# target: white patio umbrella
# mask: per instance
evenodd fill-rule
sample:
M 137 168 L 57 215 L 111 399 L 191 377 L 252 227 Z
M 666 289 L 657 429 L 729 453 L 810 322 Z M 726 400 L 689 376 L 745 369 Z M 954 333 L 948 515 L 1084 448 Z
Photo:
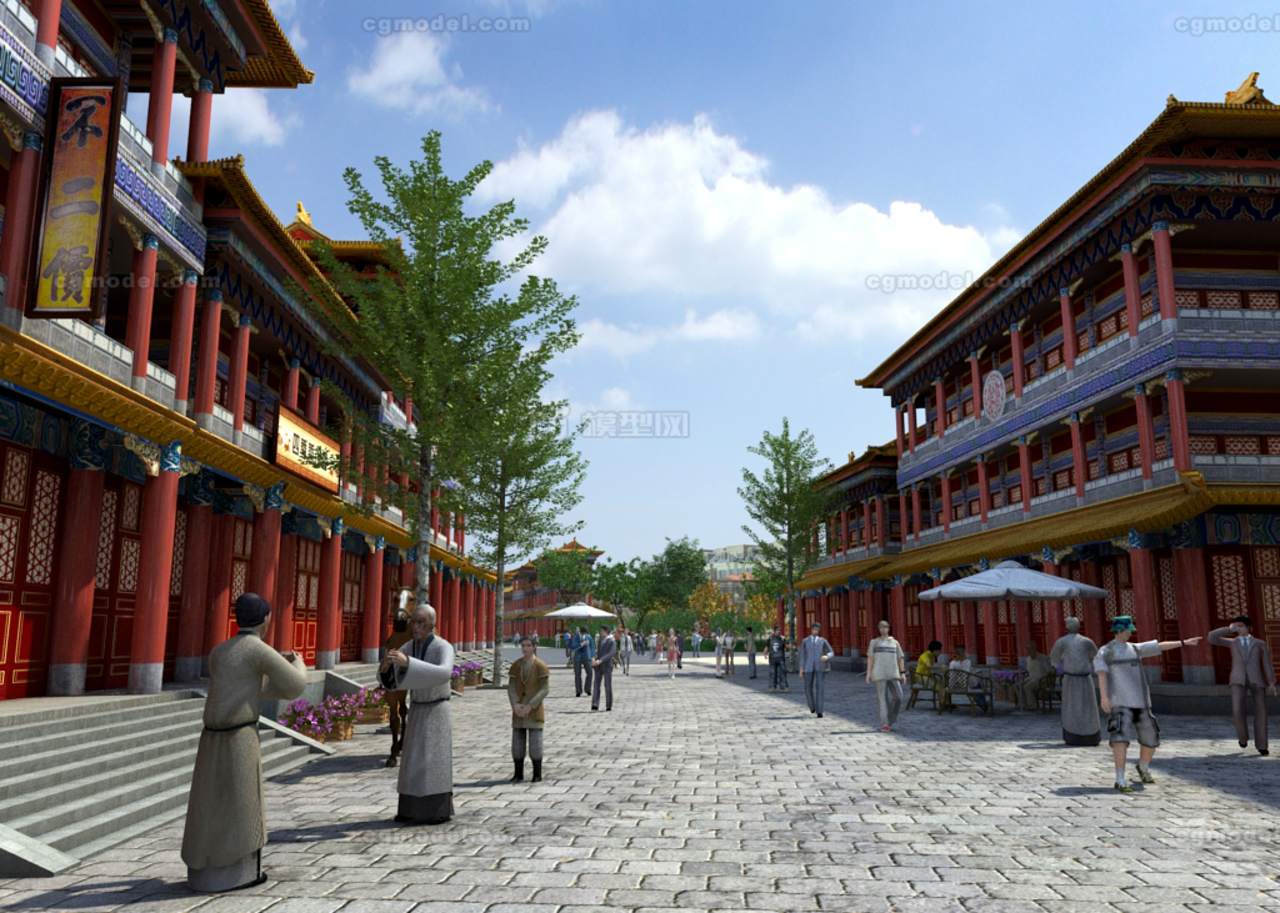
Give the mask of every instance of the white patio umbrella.
M 584 603 L 579 603 L 565 608 L 549 612 L 541 617 L 548 618 L 583 619 L 612 618 L 617 617 L 615 613 L 610 612 L 590 606 Z
M 997 601 L 1006 599 L 1032 601 L 1046 600 L 1103 599 L 1108 595 L 1106 590 L 1027 568 L 1014 561 L 1004 561 L 990 569 L 919 593 L 919 600 L 949 600 L 970 602 Z

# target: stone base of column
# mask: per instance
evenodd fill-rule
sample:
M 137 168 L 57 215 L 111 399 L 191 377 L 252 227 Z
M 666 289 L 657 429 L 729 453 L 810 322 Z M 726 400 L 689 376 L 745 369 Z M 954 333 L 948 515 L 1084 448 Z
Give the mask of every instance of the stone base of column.
M 173 406 L 173 410 L 180 415 L 187 415 L 190 401 L 186 400 L 182 400 L 175 398 Z
M 1177 329 L 1178 319 L 1176 318 L 1161 319 L 1161 329 L 1162 333 L 1169 333 L 1173 332 Z
M 854 659 L 857 659 L 861 658 L 861 651 L 857 649 L 852 649 L 847 652 L 848 656 Z
M 128 679 L 128 694 L 156 694 L 162 691 L 163 663 L 130 664 Z
M 207 661 L 206 657 L 176 657 L 175 662 L 175 680 L 185 682 L 196 681 L 201 678 Z
M 233 430 L 232 437 L 232 442 L 236 447 L 244 448 L 244 432 L 241 430 Z
M 1129 348 L 1132 349 L 1139 347 L 1140 343 L 1140 338 L 1136 335 L 1129 337 Z
M 987 656 L 985 659 L 985 665 L 992 666 L 997 666 L 1000 664 L 1000 660 L 998 656 L 997 657 Z
M 47 691 L 48 696 L 77 696 L 85 693 L 85 688 L 87 664 L 51 664 L 48 668 Z
M 146 392 L 147 380 L 147 375 L 141 376 L 132 376 L 130 382 L 132 389 L 137 392 L 145 394 Z
M 362 649 L 362 662 L 365 664 L 376 664 L 380 662 L 380 651 L 377 647 L 370 649 Z
M 1183 664 L 1182 669 L 1183 684 L 1211 685 L 1216 683 L 1215 669 L 1212 665 L 1206 666 L 1194 666 Z
M 198 428 L 205 431 L 214 432 L 213 421 L 213 415 L 206 413 L 196 413 L 194 419 Z
M 1085 497 L 1077 496 L 1075 500 L 1077 509 L 1085 506 Z
M 1150 478 L 1143 478 L 1143 490 L 1145 491 L 1149 490 L 1154 487 L 1154 480 Z
M 335 668 L 337 663 L 338 651 L 316 651 L 315 669 L 320 670 L 326 670 Z

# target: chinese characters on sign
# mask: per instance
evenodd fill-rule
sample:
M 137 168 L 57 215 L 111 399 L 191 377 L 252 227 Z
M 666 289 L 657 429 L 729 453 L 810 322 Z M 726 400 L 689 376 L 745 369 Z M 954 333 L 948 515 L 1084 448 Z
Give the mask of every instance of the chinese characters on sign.
M 97 316 L 103 301 L 98 293 L 105 268 L 102 259 L 109 225 L 107 215 L 112 193 L 118 123 L 123 90 L 118 83 L 92 79 L 59 79 L 52 81 L 46 147 L 48 156 L 39 199 L 40 226 L 33 249 L 34 280 L 26 316 L 38 317 Z
M 584 428 L 581 436 L 589 438 L 688 438 L 690 428 L 689 413 L 681 411 L 596 411 L 583 413 Z
M 278 414 L 274 463 L 333 493 L 339 492 L 339 477 L 335 470 L 320 467 L 315 464 L 336 458 L 339 454 L 339 448 L 336 443 L 298 415 L 281 406 Z

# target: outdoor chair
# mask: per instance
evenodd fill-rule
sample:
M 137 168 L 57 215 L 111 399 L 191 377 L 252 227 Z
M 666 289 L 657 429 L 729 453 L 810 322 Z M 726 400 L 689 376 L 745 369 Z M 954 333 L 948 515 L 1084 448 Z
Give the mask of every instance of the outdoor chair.
M 919 675 L 914 667 L 908 667 L 907 671 L 910 694 L 907 704 L 907 709 L 914 707 L 918 699 L 922 697 L 929 701 L 934 709 L 938 710 L 939 689 L 940 685 L 939 676 L 933 674 Z
M 946 677 L 939 712 L 943 709 L 950 711 L 954 708 L 956 699 L 962 699 L 968 702 L 972 717 L 976 714 L 977 705 L 974 697 L 980 694 L 985 695 L 994 713 L 994 702 L 991 679 L 989 677 L 966 672 L 962 670 L 950 669 L 945 673 Z M 975 680 L 980 687 L 975 690 L 970 690 Z
M 1045 713 L 1053 712 L 1055 699 L 1061 703 L 1061 692 L 1062 674 L 1052 674 L 1041 678 L 1036 691 L 1036 705 Z

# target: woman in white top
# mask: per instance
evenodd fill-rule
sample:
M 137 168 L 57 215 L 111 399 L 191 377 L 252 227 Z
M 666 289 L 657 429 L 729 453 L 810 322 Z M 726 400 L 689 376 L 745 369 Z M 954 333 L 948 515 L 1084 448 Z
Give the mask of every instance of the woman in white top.
M 652 662 L 656 663 L 660 661 L 659 638 L 658 632 L 654 629 L 649 637 L 649 646 L 652 656 Z
M 717 632 L 715 635 L 715 659 L 716 665 L 715 678 L 723 678 L 722 666 L 723 652 L 723 632 Z
M 956 645 L 954 649 L 953 658 L 949 665 L 949 669 L 963 671 L 967 673 L 972 673 L 971 662 L 967 656 L 966 648 L 962 645 Z M 969 684 L 968 690 L 973 694 L 973 699 L 980 709 L 986 714 L 990 709 L 985 694 L 981 694 L 981 683 L 971 675 L 968 680 Z

